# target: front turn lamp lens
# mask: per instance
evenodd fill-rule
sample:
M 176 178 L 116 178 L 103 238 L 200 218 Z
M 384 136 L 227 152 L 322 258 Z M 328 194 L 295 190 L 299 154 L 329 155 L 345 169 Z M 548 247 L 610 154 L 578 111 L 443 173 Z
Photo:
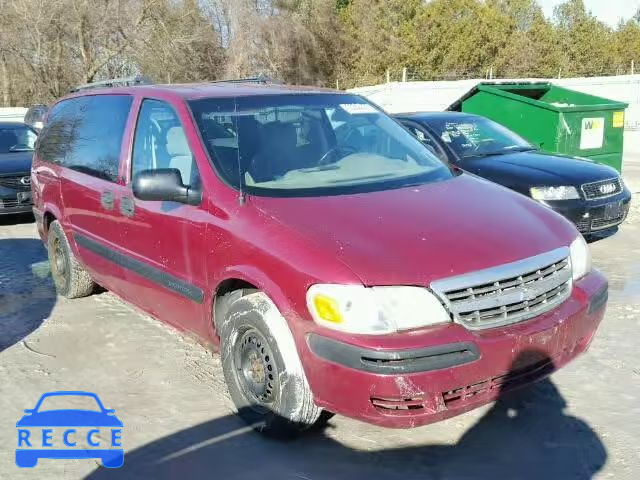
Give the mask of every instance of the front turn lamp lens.
M 343 319 L 338 302 L 326 295 L 318 294 L 313 297 L 313 303 L 316 313 L 322 320 L 333 323 L 343 323 Z

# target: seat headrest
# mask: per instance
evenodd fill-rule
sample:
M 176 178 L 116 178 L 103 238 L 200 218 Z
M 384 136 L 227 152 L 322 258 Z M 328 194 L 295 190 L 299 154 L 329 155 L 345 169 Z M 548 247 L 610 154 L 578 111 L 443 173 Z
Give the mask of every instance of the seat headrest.
M 168 154 L 172 156 L 190 156 L 191 152 L 183 128 L 178 126 L 169 128 L 166 137 L 167 142 L 166 146 Z
M 277 145 L 281 147 L 295 147 L 297 144 L 297 134 L 295 125 L 278 121 L 267 123 L 262 126 L 262 135 L 264 143 Z

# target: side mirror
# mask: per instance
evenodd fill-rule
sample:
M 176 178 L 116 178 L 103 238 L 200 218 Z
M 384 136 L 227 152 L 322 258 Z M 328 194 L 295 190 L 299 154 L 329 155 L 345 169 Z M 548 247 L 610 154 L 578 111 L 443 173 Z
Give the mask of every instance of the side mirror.
M 202 197 L 201 192 L 188 187 L 183 184 L 181 174 L 178 169 L 168 168 L 162 168 L 164 169 L 144 170 L 138 173 L 134 177 L 132 187 L 134 196 L 140 200 L 155 201 L 173 201 L 191 205 L 200 205 Z

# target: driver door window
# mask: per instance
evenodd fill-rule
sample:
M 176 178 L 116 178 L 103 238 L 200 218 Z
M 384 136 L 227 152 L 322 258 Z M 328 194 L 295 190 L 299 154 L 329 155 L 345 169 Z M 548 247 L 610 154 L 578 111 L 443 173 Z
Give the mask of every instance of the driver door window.
M 168 168 L 174 168 L 180 171 L 183 184 L 196 189 L 200 183 L 200 177 L 194 157 L 191 151 L 183 128 L 177 115 L 171 106 L 164 101 L 145 99 L 141 105 L 135 134 L 132 161 L 132 177 L 141 171 Z

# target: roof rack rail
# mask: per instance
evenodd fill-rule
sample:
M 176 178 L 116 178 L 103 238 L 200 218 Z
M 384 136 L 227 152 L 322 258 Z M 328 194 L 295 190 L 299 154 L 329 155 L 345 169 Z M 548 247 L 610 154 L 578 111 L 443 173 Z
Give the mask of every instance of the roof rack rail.
M 240 78 L 232 79 L 225 79 L 212 81 L 209 83 L 244 83 L 267 84 L 283 84 L 283 82 L 263 74 L 259 74 L 259 75 L 251 77 Z
M 137 75 L 135 76 L 118 78 L 84 84 L 76 87 L 70 90 L 71 93 L 95 88 L 105 88 L 121 86 L 150 85 L 154 83 L 149 77 L 141 75 Z

